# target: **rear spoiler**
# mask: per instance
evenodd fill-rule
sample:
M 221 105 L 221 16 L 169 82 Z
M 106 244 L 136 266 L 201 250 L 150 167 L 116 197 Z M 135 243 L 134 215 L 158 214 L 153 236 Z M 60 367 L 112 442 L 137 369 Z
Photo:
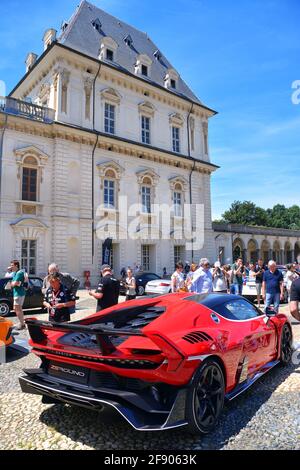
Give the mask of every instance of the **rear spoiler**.
M 25 321 L 28 327 L 30 336 L 33 342 L 42 343 L 47 340 L 47 336 L 43 330 L 69 333 L 70 332 L 87 333 L 95 335 L 99 348 L 103 355 L 108 355 L 117 350 L 109 338 L 111 336 L 133 336 L 146 337 L 155 343 L 162 351 L 166 355 L 168 364 L 168 371 L 176 371 L 183 360 L 185 356 L 173 342 L 159 332 L 147 332 L 146 334 L 139 330 L 133 332 L 121 330 L 100 328 L 98 325 L 84 325 L 73 323 L 60 323 L 44 321 L 40 321 L 35 319 L 27 319 Z
M 26 321 L 31 339 L 35 342 L 41 343 L 47 339 L 47 336 L 43 330 L 69 333 L 73 332 L 94 334 L 100 349 L 104 354 L 110 354 L 116 350 L 115 347 L 109 339 L 109 336 L 145 336 L 140 330 L 133 332 L 125 332 L 124 330 L 108 329 L 103 329 L 96 325 L 84 325 L 68 323 L 62 323 L 42 321 L 31 319 L 27 319 Z

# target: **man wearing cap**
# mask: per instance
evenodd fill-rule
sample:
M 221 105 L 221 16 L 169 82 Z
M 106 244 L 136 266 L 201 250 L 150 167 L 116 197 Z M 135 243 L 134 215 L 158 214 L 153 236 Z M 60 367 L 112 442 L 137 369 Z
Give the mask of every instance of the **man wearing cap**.
M 93 297 L 97 300 L 97 312 L 104 309 L 108 308 L 114 305 L 118 304 L 119 293 L 120 289 L 120 282 L 113 276 L 111 268 L 109 265 L 103 265 L 101 269 L 102 278 L 95 292 L 89 291 L 89 295 Z

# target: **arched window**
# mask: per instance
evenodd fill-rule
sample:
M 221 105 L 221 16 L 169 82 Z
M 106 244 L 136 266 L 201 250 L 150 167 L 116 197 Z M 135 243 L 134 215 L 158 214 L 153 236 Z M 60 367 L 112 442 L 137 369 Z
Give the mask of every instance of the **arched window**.
M 182 217 L 183 212 L 182 208 L 183 204 L 183 189 L 181 184 L 176 182 L 173 195 L 174 209 L 174 215 L 178 217 Z
M 174 210 L 174 215 L 177 217 L 183 217 L 183 209 L 185 201 L 185 192 L 188 187 L 188 183 L 186 179 L 181 176 L 177 176 L 170 179 L 169 180 L 172 197 L 172 199 Z
M 104 206 L 105 208 L 114 209 L 116 208 L 116 175 L 114 171 L 115 170 L 109 169 L 105 172 L 105 175 L 103 185 L 103 198 Z
M 147 177 L 144 177 L 143 180 L 141 189 L 142 199 L 142 208 L 143 212 L 147 213 L 151 213 L 151 208 L 152 196 L 151 191 L 152 193 L 152 182 L 151 178 Z
M 118 209 L 118 193 L 120 189 L 120 180 L 124 170 L 116 161 L 110 161 L 106 162 L 97 164 L 98 169 L 101 180 L 101 203 L 105 209 Z

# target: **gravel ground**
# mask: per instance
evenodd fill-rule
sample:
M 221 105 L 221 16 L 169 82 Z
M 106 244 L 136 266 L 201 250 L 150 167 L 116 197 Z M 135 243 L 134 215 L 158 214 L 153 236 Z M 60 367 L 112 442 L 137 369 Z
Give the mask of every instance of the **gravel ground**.
M 300 366 L 291 365 L 287 367 L 278 366 L 260 380 L 250 389 L 234 401 L 226 405 L 218 428 L 208 436 L 202 438 L 189 436 L 183 428 L 172 431 L 145 433 L 135 431 L 112 410 L 99 413 L 67 405 L 42 405 L 40 396 L 22 394 L 17 380 L 23 368 L 38 367 L 39 361 L 33 354 L 28 354 L 27 343 L 27 333 L 22 332 L 18 339 L 18 345 L 9 352 L 6 364 L 0 365 L 0 449 L 73 449 L 134 450 L 138 449 L 159 450 L 243 449 L 300 449 Z M 92 312 L 95 307 L 95 301 L 87 298 L 83 291 L 75 318 L 79 319 Z M 293 327 L 295 339 L 300 340 L 300 325 L 294 322 Z M 40 318 L 46 318 L 46 315 L 33 313 Z

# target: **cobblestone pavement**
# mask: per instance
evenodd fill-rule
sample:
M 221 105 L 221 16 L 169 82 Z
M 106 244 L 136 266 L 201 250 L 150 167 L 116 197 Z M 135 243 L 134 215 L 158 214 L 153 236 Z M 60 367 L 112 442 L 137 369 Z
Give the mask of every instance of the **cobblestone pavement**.
M 183 429 L 162 432 L 146 433 L 135 431 L 113 411 L 98 413 L 67 405 L 43 405 L 40 397 L 21 393 L 18 380 L 23 368 L 38 367 L 39 361 L 33 354 L 28 354 L 27 343 L 27 333 L 22 332 L 18 339 L 18 345 L 9 351 L 6 364 L 0 365 L 0 449 L 97 449 L 112 450 L 116 449 L 175 450 L 220 449 L 300 449 L 300 366 L 291 365 L 287 367 L 278 366 L 260 380 L 250 389 L 241 396 L 226 406 L 218 427 L 213 433 L 203 438 L 189 436 Z M 95 308 L 95 301 L 87 297 L 86 292 L 81 292 L 77 312 L 72 319 L 79 319 L 93 312 Z M 300 341 L 300 325 L 293 321 L 294 337 Z M 46 314 L 30 312 L 41 319 L 46 319 Z

